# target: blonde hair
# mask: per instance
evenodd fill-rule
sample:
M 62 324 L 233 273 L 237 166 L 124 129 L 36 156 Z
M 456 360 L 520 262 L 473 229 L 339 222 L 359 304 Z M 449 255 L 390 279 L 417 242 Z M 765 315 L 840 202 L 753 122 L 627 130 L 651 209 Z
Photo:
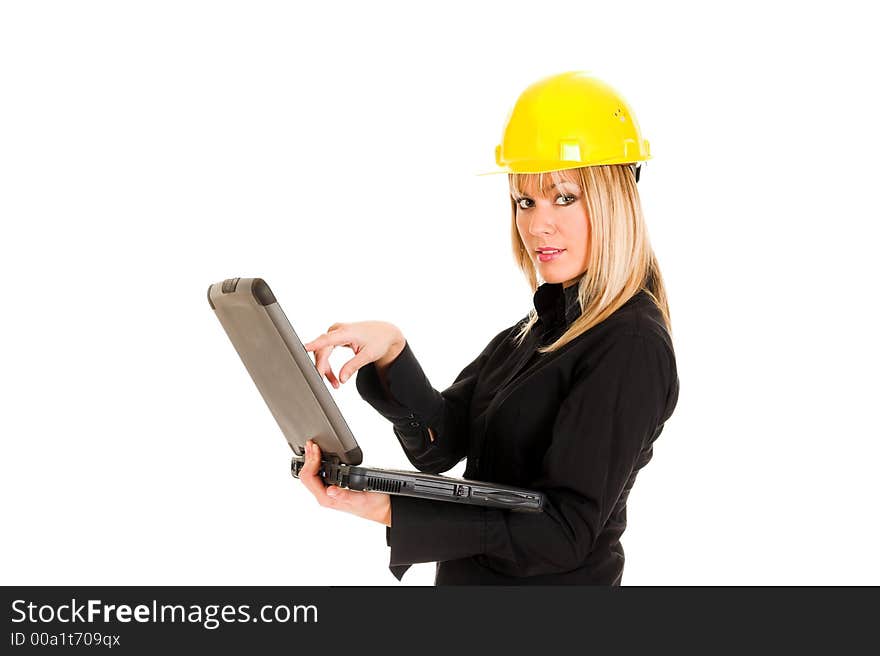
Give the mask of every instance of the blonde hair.
M 555 341 L 538 349 L 539 354 L 557 350 L 608 317 L 641 290 L 645 290 L 661 312 L 667 331 L 672 332 L 666 291 L 657 260 L 650 243 L 637 189 L 633 166 L 629 164 L 593 166 L 535 174 L 508 174 L 511 193 L 513 255 L 534 293 L 538 286 L 537 274 L 532 258 L 521 240 L 517 226 L 517 199 L 537 184 L 538 191 L 564 180 L 577 183 L 583 193 L 589 227 L 588 266 L 577 284 L 582 313 Z M 515 337 L 517 345 L 521 344 L 538 319 L 537 311 L 531 307 L 527 319 Z

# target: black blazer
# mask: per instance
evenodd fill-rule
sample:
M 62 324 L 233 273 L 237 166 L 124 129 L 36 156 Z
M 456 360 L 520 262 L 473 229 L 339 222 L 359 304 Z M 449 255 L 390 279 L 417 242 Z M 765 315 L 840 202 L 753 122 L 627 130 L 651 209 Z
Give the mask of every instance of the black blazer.
M 543 283 L 532 297 L 540 319 L 520 348 L 514 348 L 511 338 L 528 317 L 499 332 L 444 392 L 435 391 L 422 370 L 408 341 L 399 356 L 385 369 L 391 398 L 383 390 L 374 362 L 360 368 L 355 383 L 361 397 L 393 423 L 393 430 L 411 463 L 421 471 L 440 474 L 467 457 L 465 477 L 544 491 L 548 501 L 542 513 L 525 513 L 391 495 L 392 525 L 387 531 L 391 570 L 399 580 L 412 563 L 438 561 L 435 584 L 621 584 L 624 559 L 620 538 L 626 526 L 626 502 L 637 473 L 652 458 L 652 446 L 677 403 L 679 387 L 673 344 L 656 306 L 642 290 L 605 320 L 554 353 L 539 355 L 534 349 L 556 338 L 580 313 L 576 284 L 564 289 L 562 283 Z M 434 430 L 435 441 L 429 439 L 428 426 Z

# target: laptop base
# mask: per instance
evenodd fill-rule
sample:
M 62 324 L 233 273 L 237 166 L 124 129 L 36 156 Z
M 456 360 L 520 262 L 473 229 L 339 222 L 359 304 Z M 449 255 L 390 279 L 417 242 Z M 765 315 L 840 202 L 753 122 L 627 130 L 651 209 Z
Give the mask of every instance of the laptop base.
M 512 510 L 537 512 L 543 510 L 544 496 L 539 493 L 530 493 L 517 488 L 497 484 L 446 477 L 438 475 L 345 465 L 334 457 L 323 458 L 318 473 L 326 484 L 359 491 L 373 491 L 391 494 L 431 499 Z M 291 462 L 291 475 L 298 479 L 305 462 L 304 456 L 294 455 Z

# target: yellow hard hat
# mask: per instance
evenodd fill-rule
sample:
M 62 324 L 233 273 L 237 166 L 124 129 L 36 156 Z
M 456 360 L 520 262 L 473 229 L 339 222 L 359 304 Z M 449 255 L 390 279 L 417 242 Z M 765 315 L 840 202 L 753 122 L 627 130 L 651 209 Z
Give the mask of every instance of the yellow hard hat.
M 537 173 L 588 166 L 643 162 L 650 159 L 649 141 L 642 138 L 638 123 L 628 104 L 614 88 L 587 72 L 571 71 L 547 77 L 532 84 L 519 96 L 506 121 L 501 142 L 495 148 L 495 160 L 500 169 L 489 173 Z

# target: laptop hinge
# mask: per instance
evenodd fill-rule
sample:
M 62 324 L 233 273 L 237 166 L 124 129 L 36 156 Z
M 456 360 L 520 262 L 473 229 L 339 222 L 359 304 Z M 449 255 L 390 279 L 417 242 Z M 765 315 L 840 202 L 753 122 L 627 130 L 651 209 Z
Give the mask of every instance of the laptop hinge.
M 344 487 L 348 485 L 349 478 L 348 465 L 341 462 L 338 456 L 334 455 L 323 457 L 318 473 L 327 485 L 338 485 Z M 304 456 L 294 455 L 291 461 L 291 475 L 298 479 L 305 462 Z

